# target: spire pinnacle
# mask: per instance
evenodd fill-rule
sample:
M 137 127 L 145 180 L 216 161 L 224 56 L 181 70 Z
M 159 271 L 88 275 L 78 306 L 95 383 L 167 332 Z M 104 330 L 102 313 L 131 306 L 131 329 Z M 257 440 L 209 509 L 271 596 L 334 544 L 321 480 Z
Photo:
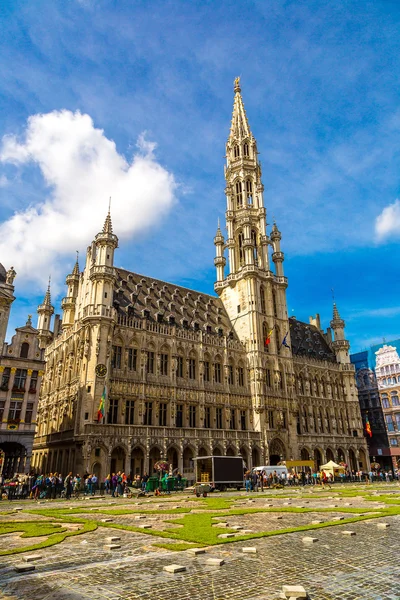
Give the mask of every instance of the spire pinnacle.
M 237 77 L 234 81 L 234 91 L 235 93 L 231 125 L 230 134 L 230 138 L 234 137 L 238 139 L 247 137 L 251 137 L 251 133 L 247 117 L 242 98 L 241 93 L 240 81 L 240 77 Z
M 80 271 L 79 270 L 79 252 L 77 249 L 76 254 L 76 262 L 73 269 L 72 274 L 73 275 L 79 275 Z
M 51 275 L 49 275 L 49 278 L 47 290 L 44 298 L 43 305 L 45 305 L 47 307 L 51 307 L 51 293 L 50 289 L 51 283 Z
M 339 312 L 337 308 L 336 302 L 334 300 L 333 305 L 333 319 L 335 320 L 339 319 L 340 321 L 340 316 Z
M 103 233 L 111 234 L 113 233 L 111 216 L 110 212 L 111 206 L 111 196 L 109 199 L 109 205 L 108 212 L 104 225 L 103 229 Z

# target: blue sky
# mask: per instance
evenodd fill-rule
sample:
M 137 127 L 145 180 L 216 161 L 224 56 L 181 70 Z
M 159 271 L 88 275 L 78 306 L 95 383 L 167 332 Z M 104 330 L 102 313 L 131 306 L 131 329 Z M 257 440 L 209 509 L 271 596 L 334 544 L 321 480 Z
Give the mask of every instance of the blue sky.
M 18 271 L 12 326 L 20 325 L 42 298 L 49 272 L 52 276 L 55 300 L 64 297 L 63 277 L 72 268 L 76 248 L 82 253 L 103 223 L 110 194 L 115 230 L 120 239 L 116 265 L 212 293 L 215 276 L 213 239 L 218 216 L 223 220 L 225 208 L 223 164 L 233 100 L 233 78 L 240 74 L 246 111 L 261 155 L 268 223 L 275 217 L 283 235 L 282 248 L 285 253 L 285 272 L 289 278 L 288 311 L 302 320 L 319 311 L 326 327 L 331 317 L 332 287 L 354 352 L 382 340 L 400 338 L 399 276 L 400 198 L 400 4 L 389 1 L 228 1 L 36 0 L 2 0 L 0 12 L 0 261 Z

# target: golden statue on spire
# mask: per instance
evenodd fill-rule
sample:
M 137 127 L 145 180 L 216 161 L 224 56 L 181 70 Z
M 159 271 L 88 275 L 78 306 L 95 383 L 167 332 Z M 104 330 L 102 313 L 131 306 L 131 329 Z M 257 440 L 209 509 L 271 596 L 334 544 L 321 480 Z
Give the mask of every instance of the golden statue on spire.
M 234 92 L 239 91 L 241 90 L 240 85 L 240 77 L 236 77 L 234 81 Z

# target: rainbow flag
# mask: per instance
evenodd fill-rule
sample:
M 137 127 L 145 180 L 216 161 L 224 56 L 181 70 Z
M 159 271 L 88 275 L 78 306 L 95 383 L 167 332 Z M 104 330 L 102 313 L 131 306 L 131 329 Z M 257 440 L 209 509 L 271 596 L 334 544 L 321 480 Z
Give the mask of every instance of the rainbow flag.
M 107 394 L 106 385 L 104 385 L 103 393 L 101 397 L 97 415 L 98 421 L 99 423 L 103 418 L 104 420 L 105 412 L 105 405 Z
M 368 417 L 369 416 L 366 416 L 366 420 L 365 429 L 366 432 L 369 437 L 372 437 L 372 432 Z

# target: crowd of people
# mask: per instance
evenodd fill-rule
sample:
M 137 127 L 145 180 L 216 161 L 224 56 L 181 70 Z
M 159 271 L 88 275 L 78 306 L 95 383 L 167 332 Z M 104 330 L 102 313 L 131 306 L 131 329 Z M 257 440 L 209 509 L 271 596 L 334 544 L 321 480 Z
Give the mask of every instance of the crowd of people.
M 105 494 L 115 497 L 125 497 L 130 496 L 132 487 L 145 492 L 148 486 L 149 476 L 146 472 L 142 475 L 131 476 L 120 472 L 108 474 L 104 480 L 100 481 L 94 473 L 77 474 L 69 473 L 65 476 L 59 473 L 18 475 L 8 481 L 0 474 L 0 499 L 29 498 L 36 500 L 64 498 L 68 499 L 99 494 Z M 400 481 L 400 470 L 392 471 L 372 470 L 367 473 L 362 471 L 343 471 L 335 478 L 332 473 L 324 472 L 276 470 L 268 473 L 264 471 L 249 470 L 244 473 L 244 486 L 247 492 L 262 491 L 269 488 L 285 486 L 295 486 L 318 485 L 330 487 L 334 481 L 361 483 L 388 482 L 395 480 Z M 162 492 L 170 493 L 173 489 L 171 485 L 172 479 L 171 475 L 166 472 L 161 475 L 158 486 L 153 490 L 155 494 Z M 174 478 L 180 483 L 183 476 L 178 472 Z
M 78 498 L 82 496 L 93 496 L 99 493 L 109 495 L 113 497 L 125 497 L 130 496 L 132 487 L 146 492 L 149 476 L 146 472 L 142 475 L 130 476 L 121 471 L 107 475 L 101 482 L 94 473 L 86 473 L 82 476 L 71 472 L 65 476 L 56 472 L 43 475 L 39 474 L 19 475 L 7 481 L 0 475 L 0 486 L 2 499 L 13 498 L 24 498 L 28 497 L 35 500 L 65 498 L 65 499 Z M 168 492 L 172 491 L 169 483 L 171 479 L 169 473 L 164 473 L 160 480 L 160 488 Z M 182 481 L 182 476 L 179 472 L 176 476 L 178 482 Z
M 358 483 L 389 482 L 395 480 L 400 481 L 400 470 L 396 471 L 380 471 L 372 470 L 368 472 L 361 471 L 345 471 L 338 473 L 336 477 L 332 473 L 321 470 L 317 472 L 305 471 L 274 471 L 269 473 L 261 470 L 248 470 L 245 474 L 245 488 L 247 492 L 252 491 L 262 491 L 266 488 L 289 486 L 321 485 L 323 487 L 327 486 L 330 487 L 336 480 L 343 483 L 348 482 Z

